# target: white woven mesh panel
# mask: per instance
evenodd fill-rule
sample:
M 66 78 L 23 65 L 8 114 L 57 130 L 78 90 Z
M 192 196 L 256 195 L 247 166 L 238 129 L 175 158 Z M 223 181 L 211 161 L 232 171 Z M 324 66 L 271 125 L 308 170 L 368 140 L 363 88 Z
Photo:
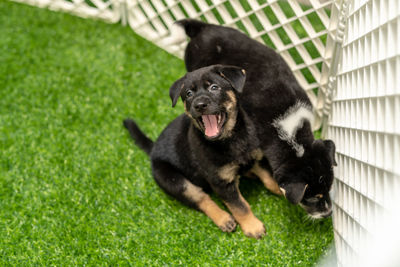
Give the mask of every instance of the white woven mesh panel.
M 391 214 L 393 202 L 400 191 L 400 119 L 400 2 L 396 0 L 353 0 L 349 2 L 347 25 L 343 43 L 342 57 L 338 68 L 337 81 L 337 89 L 334 95 L 332 107 L 332 115 L 328 132 L 328 137 L 334 140 L 337 146 L 337 155 L 338 165 L 334 187 L 336 194 L 334 200 L 334 224 L 337 255 L 341 266 L 360 266 L 360 257 L 368 257 L 360 254 L 371 237 L 375 237 L 382 228 L 380 221 Z
M 48 8 L 52 10 L 58 11 L 58 10 L 72 13 L 78 16 L 86 18 L 95 18 L 104 20 L 110 22 L 115 23 L 119 21 L 121 17 L 121 1 L 117 0 L 52 0 L 14 0 L 15 2 L 19 2 L 37 6 L 44 8 Z
M 235 1 L 219 0 L 127 0 L 128 14 L 128 21 L 133 30 L 175 55 L 182 57 L 186 43 L 179 46 L 164 46 L 162 40 L 170 34 L 169 29 L 174 21 L 188 17 L 200 19 L 212 23 L 225 25 L 240 29 L 253 38 L 274 48 L 283 56 L 290 66 L 299 82 L 307 92 L 312 102 L 317 109 L 317 129 L 321 124 L 322 111 L 325 104 L 325 87 L 327 86 L 331 59 L 334 45 L 333 37 L 337 26 L 337 20 L 330 20 L 330 15 L 335 13 L 333 3 L 336 2 L 336 7 L 340 1 L 326 0 L 291 0 L 287 1 L 279 0 L 240 0 Z M 322 97 L 317 98 L 317 88 L 321 88 Z

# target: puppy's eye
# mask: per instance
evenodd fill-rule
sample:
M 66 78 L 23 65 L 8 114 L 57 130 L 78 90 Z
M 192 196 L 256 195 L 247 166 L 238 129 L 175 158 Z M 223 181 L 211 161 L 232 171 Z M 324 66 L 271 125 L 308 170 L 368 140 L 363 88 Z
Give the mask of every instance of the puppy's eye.
M 216 91 L 220 89 L 220 87 L 218 85 L 214 84 L 210 86 L 210 90 L 212 91 Z
M 193 96 L 193 91 L 189 90 L 187 90 L 186 93 L 186 97 L 188 98 L 192 96 Z

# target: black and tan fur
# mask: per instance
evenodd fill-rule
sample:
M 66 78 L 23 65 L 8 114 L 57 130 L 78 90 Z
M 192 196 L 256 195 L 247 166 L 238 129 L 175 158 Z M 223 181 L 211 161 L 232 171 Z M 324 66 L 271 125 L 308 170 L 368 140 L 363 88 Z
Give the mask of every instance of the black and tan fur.
M 188 72 L 210 65 L 217 64 L 233 65 L 245 69 L 247 77 L 240 99 L 242 106 L 255 126 L 264 159 L 253 167 L 251 172 L 262 177 L 263 184 L 272 191 L 278 194 L 282 192 L 289 201 L 294 204 L 300 204 L 312 218 L 328 217 L 331 213 L 331 202 L 329 193 L 333 180 L 333 167 L 336 163 L 334 158 L 335 146 L 331 140 L 315 140 L 311 128 L 312 112 L 311 103 L 306 93 L 296 80 L 291 70 L 281 56 L 271 49 L 234 29 L 226 27 L 204 23 L 196 20 L 185 19 L 177 22 L 175 26 L 182 29 L 184 39 L 186 35 L 191 38 L 185 52 L 185 62 Z
M 222 231 L 229 232 L 234 230 L 237 222 L 248 237 L 261 238 L 265 232 L 263 223 L 254 216 L 249 205 L 239 191 L 239 176 L 250 169 L 253 164 L 259 157 L 259 153 L 254 152 L 259 146 L 254 126 L 241 106 L 238 95 L 242 90 L 245 80 L 245 74 L 240 68 L 228 66 L 215 65 L 209 67 L 201 68 L 189 73 L 174 83 L 170 89 L 170 96 L 174 107 L 180 96 L 184 103 L 185 113 L 173 120 L 163 131 L 154 143 L 142 133 L 134 122 L 128 119 L 124 121 L 124 126 L 128 129 L 136 144 L 150 155 L 153 175 L 157 183 L 165 192 L 189 206 L 204 212 Z M 233 216 L 219 207 L 208 195 L 210 188 L 214 191 L 227 207 Z M 213 116 L 218 113 L 218 132 L 214 134 L 215 123 L 205 124 L 203 116 Z

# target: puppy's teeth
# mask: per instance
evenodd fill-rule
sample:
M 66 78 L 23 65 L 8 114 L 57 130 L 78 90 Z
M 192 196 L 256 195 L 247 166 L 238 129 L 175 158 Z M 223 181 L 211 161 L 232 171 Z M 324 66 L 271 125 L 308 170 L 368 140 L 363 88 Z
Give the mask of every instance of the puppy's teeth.
M 221 115 L 218 115 L 217 118 L 218 125 L 220 123 L 221 119 Z

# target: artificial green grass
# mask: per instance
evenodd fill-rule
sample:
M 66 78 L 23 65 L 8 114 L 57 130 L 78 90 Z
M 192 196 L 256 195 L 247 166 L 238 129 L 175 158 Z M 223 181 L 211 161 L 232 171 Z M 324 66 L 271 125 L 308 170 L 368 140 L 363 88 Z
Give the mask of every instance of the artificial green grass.
M 165 195 L 153 181 L 147 156 L 133 144 L 122 124 L 124 117 L 134 117 L 146 133 L 154 139 L 169 122 L 184 110 L 181 103 L 173 110 L 168 94 L 168 87 L 185 72 L 182 61 L 170 55 L 134 34 L 129 28 L 76 17 L 0 0 L 0 251 L 0 265 L 36 265 L 51 266 L 89 265 L 93 266 L 118 265 L 150 266 L 159 265 L 232 266 L 237 265 L 312 266 L 326 251 L 333 238 L 331 220 L 309 221 L 301 209 L 266 191 L 259 181 L 242 180 L 240 188 L 257 217 L 265 223 L 267 234 L 262 240 L 249 239 L 239 230 L 229 234 L 221 232 L 206 216 L 185 206 Z

